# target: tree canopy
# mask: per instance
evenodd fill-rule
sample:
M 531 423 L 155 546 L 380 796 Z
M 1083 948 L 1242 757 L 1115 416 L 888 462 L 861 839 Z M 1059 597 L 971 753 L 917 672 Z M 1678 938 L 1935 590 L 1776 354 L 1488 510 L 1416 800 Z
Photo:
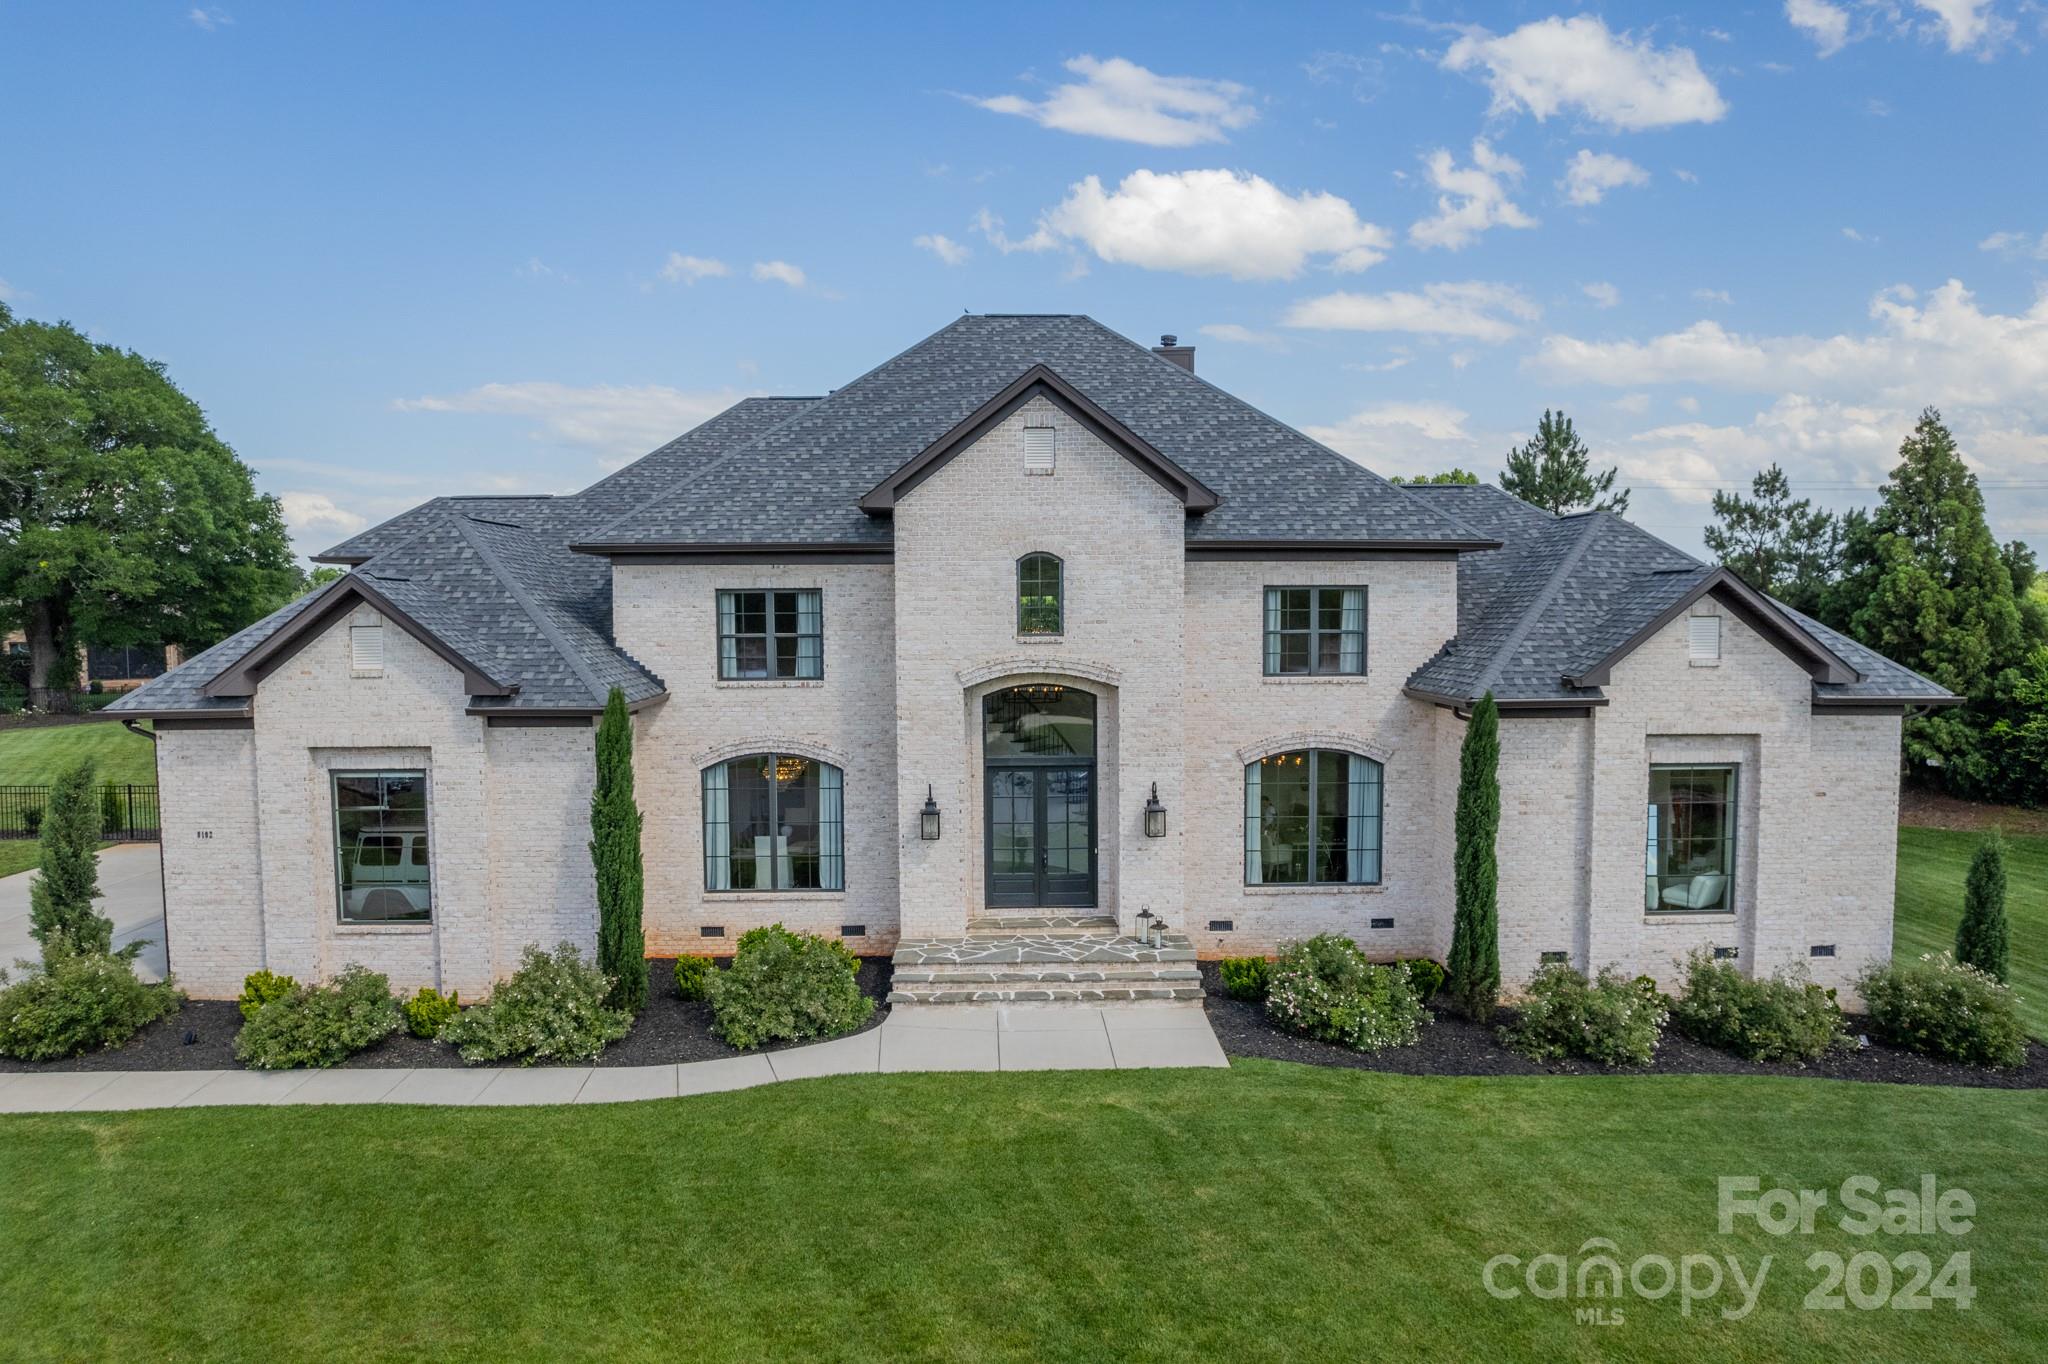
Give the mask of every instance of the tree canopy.
M 1416 485 L 1454 485 L 1477 486 L 1481 481 L 1477 474 L 1455 467 L 1450 470 L 1431 474 L 1401 478 L 1397 477 L 1393 481 L 1397 483 Z
M 81 640 L 99 644 L 170 643 L 190 651 L 207 646 L 289 600 L 300 580 L 277 501 L 256 493 L 249 470 L 213 431 L 200 407 L 171 382 L 162 365 L 131 351 L 92 341 L 67 323 L 23 321 L 0 309 L 0 599 L 12 603 L 30 642 L 31 705 L 61 705 L 72 682 L 74 649 Z
M 1704 530 L 1704 541 L 1720 562 L 1753 586 L 1804 612 L 1815 612 L 1838 565 L 1840 528 L 1834 515 L 1813 509 L 1810 499 L 1791 499 L 1789 479 L 1775 463 L 1753 477 L 1749 499 L 1738 493 L 1715 492 L 1712 505 L 1715 521 Z
M 1501 479 L 1503 490 L 1559 516 L 1584 509 L 1625 513 L 1629 503 L 1630 489 L 1613 490 L 1619 470 L 1611 468 L 1595 474 L 1590 467 L 1590 450 L 1576 432 L 1570 419 L 1562 412 L 1544 411 L 1536 434 L 1507 455 L 1507 467 Z

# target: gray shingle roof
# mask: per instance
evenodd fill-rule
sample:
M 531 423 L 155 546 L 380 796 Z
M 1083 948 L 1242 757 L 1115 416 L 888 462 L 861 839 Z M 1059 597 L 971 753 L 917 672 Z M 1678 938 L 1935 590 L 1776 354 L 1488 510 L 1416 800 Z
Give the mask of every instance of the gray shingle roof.
M 1584 704 L 1604 699 L 1599 687 L 1574 687 L 1566 679 L 1584 675 L 1720 572 L 1613 514 L 1593 512 L 1555 518 L 1490 485 L 1433 485 L 1415 488 L 1467 524 L 1504 542 L 1500 549 L 1460 554 L 1458 635 L 1410 677 L 1408 686 L 1427 695 L 1469 702 L 1490 690 L 1502 702 Z M 1815 683 L 1816 699 L 1852 702 L 1862 698 L 1939 704 L 1953 699 L 1943 688 L 1775 602 L 1781 612 L 1864 676 L 1859 683 Z

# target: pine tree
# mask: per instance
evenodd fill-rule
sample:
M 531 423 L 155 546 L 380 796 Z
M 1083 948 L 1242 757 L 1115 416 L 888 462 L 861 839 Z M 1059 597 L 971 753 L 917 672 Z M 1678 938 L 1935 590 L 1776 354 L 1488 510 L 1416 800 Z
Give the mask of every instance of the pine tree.
M 644 878 L 640 835 L 642 818 L 635 801 L 632 756 L 632 722 L 621 690 L 612 688 L 596 736 L 596 776 L 591 807 L 592 838 L 589 845 L 595 874 L 599 914 L 598 965 L 615 982 L 606 1003 L 636 1013 L 647 1004 L 648 980 L 642 919 Z
M 1536 435 L 1507 455 L 1507 467 L 1501 479 L 1501 488 L 1525 501 L 1558 515 L 1586 509 L 1626 513 L 1631 490 L 1613 491 L 1618 472 L 1614 467 L 1596 475 L 1590 469 L 1590 451 L 1565 413 L 1544 410 Z
M 97 877 L 97 852 L 101 834 L 101 816 L 94 791 L 94 764 L 88 760 L 61 774 L 51 791 L 41 826 L 39 856 L 40 874 L 30 888 L 30 931 L 48 961 L 53 951 L 104 953 L 111 951 L 112 921 L 94 912 L 93 903 L 100 893 Z
M 1490 691 L 1475 706 L 1463 740 L 1455 824 L 1455 917 L 1445 986 L 1468 1015 L 1483 1022 L 1492 1012 L 1500 982 L 1497 893 L 1498 881 L 1496 842 L 1500 815 L 1498 709 Z
M 1750 499 L 1738 493 L 1715 492 L 1712 507 L 1716 522 L 1704 529 L 1703 540 L 1720 562 L 1755 587 L 1804 612 L 1818 611 L 1823 591 L 1839 566 L 1840 527 L 1830 512 L 1813 510 L 1810 499 L 1791 499 L 1789 480 L 1775 463 L 1752 479 Z
M 2002 839 L 1995 833 L 1979 846 L 1966 877 L 1964 910 L 1955 941 L 1955 960 L 1979 968 L 2001 981 L 2008 980 L 2009 952 L 2009 929 L 2005 906 L 2007 883 Z

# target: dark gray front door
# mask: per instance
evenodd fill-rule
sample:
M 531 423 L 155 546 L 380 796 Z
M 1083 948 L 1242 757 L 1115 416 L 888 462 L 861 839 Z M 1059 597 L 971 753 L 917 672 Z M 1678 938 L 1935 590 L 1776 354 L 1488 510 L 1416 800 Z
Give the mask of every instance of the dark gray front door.
M 990 764 L 987 779 L 986 901 L 990 909 L 1092 907 L 1096 902 L 1094 764 L 1042 761 L 1025 764 Z

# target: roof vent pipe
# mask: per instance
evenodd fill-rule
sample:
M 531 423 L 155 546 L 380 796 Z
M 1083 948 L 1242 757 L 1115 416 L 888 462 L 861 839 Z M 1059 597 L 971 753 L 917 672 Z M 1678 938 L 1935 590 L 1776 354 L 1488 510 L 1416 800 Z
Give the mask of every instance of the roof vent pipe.
M 1153 348 L 1153 353 L 1192 373 L 1194 369 L 1194 346 L 1179 346 L 1177 335 L 1165 334 L 1160 337 L 1161 344 Z

